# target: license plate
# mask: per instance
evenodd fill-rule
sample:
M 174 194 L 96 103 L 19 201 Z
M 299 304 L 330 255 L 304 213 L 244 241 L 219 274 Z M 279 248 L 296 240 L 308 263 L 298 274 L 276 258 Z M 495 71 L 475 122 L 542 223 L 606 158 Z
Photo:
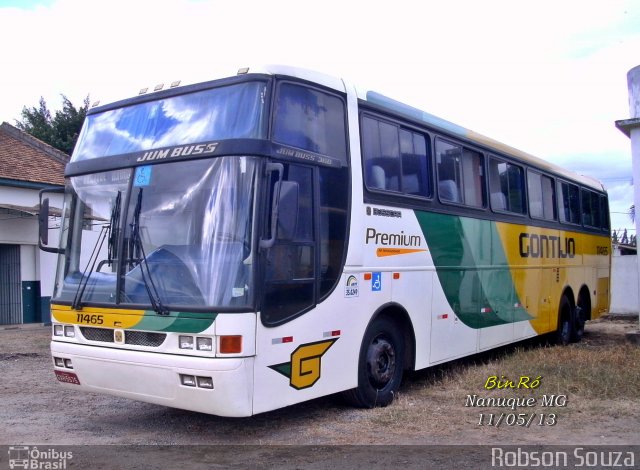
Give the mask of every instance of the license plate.
M 75 373 L 61 371 L 55 370 L 55 374 L 58 381 L 65 383 L 80 385 L 80 381 Z

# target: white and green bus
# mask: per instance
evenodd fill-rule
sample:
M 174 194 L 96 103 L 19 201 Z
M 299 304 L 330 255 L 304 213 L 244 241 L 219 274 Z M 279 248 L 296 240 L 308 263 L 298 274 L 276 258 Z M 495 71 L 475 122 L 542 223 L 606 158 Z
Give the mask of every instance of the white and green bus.
M 607 312 L 609 299 L 610 245 L 607 195 L 601 184 L 370 91 L 359 90 L 342 80 L 290 67 L 272 66 L 241 70 L 237 76 L 194 85 L 174 87 L 90 109 L 66 173 L 67 181 L 58 247 L 48 245 L 49 197 L 41 195 L 41 248 L 60 253 L 52 304 L 52 354 L 56 377 L 64 387 L 110 394 L 178 408 L 226 416 L 249 416 L 341 391 L 354 405 L 369 407 L 389 405 L 400 386 L 404 371 L 421 369 L 545 333 L 564 344 L 582 338 L 585 322 Z

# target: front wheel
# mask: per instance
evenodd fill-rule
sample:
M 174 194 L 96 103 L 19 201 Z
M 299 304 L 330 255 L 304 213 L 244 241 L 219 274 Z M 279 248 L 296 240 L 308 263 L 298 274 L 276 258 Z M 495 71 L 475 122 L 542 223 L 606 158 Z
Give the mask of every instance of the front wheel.
M 358 386 L 354 389 L 343 393 L 348 402 L 358 407 L 371 408 L 378 406 L 386 406 L 392 402 L 400 386 L 403 374 L 404 354 L 404 347 L 402 336 L 394 322 L 386 318 L 377 318 L 366 331 L 360 351 L 358 371 Z

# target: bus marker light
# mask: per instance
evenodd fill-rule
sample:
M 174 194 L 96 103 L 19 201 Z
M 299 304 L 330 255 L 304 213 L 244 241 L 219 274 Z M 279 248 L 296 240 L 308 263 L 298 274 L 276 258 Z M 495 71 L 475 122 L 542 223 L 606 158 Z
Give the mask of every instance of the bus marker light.
M 286 336 L 288 337 L 277 338 L 273 338 L 272 341 L 272 345 L 279 344 L 288 343 L 292 343 L 294 338 L 292 337 L 294 336 Z
M 63 325 L 56 324 L 55 326 L 54 324 L 54 335 L 57 336 L 62 336 L 64 335 L 63 330 Z
M 199 388 L 213 389 L 214 387 L 213 382 L 211 377 L 202 377 L 198 376 L 197 379 L 197 384 Z
M 482 307 L 480 313 L 491 313 L 494 311 L 491 308 L 487 307 L 483 308 Z
M 71 338 L 75 337 L 75 330 L 73 326 L 65 326 L 64 329 L 64 333 L 66 337 L 71 337 Z
M 400 279 L 400 273 L 393 273 L 393 279 L 395 280 Z
M 138 94 L 141 95 L 146 94 L 148 90 L 148 87 L 147 87 L 140 89 L 140 90 Z
M 160 84 L 159 84 L 154 87 L 154 91 L 159 91 L 163 89 L 164 87 L 164 83 Z
M 441 320 L 442 319 L 448 319 L 448 314 L 441 314 L 443 315 L 439 315 L 438 314 L 437 319 Z
M 60 367 L 65 367 L 63 359 L 58 357 L 54 357 L 54 362 L 55 366 Z
M 368 281 L 372 279 L 372 273 L 364 273 L 364 277 L 363 275 L 365 281 Z
M 341 330 L 331 330 L 333 331 L 324 332 L 323 335 L 324 338 L 330 337 L 334 337 L 342 335 L 341 334 Z
M 64 359 L 64 367 L 65 367 L 69 369 L 73 369 L 73 367 L 71 359 Z
M 204 351 L 211 351 L 213 350 L 212 343 L 213 345 L 212 338 L 201 337 L 197 337 L 196 340 L 196 344 L 197 350 Z
M 237 73 L 239 75 L 247 74 L 249 71 L 249 67 L 242 67 L 244 68 L 240 68 Z
M 182 80 L 177 80 L 172 82 L 171 81 L 170 88 L 174 88 L 180 85 L 181 81 Z
M 193 375 L 188 375 L 180 374 L 180 378 L 181 382 L 182 385 L 192 387 L 196 387 L 196 379 Z
M 225 354 L 236 353 L 240 353 L 242 350 L 242 335 L 230 335 L 228 336 L 220 336 L 220 345 L 219 352 Z
M 191 336 L 186 336 L 180 335 L 179 338 L 179 348 L 182 349 L 193 349 L 194 345 L 194 338 Z

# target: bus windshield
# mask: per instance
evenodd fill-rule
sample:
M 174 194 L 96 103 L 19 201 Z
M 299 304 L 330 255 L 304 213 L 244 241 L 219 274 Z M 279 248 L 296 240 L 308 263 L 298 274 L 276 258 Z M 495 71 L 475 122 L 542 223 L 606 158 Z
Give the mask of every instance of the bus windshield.
M 252 250 L 254 233 L 252 228 L 254 199 L 258 160 L 250 157 L 221 157 L 213 159 L 178 162 L 71 177 L 69 192 L 75 209 L 66 212 L 73 221 L 62 221 L 70 230 L 66 264 L 60 266 L 54 299 L 74 304 L 101 303 L 151 306 L 155 311 L 159 308 L 201 307 L 219 309 L 233 307 L 248 308 L 253 302 Z
M 265 139 L 265 123 L 267 112 L 265 104 L 266 82 L 254 81 L 225 86 L 141 103 L 93 114 L 87 116 L 71 160 L 73 162 L 156 149 L 186 143 L 195 143 L 213 140 L 244 138 Z

